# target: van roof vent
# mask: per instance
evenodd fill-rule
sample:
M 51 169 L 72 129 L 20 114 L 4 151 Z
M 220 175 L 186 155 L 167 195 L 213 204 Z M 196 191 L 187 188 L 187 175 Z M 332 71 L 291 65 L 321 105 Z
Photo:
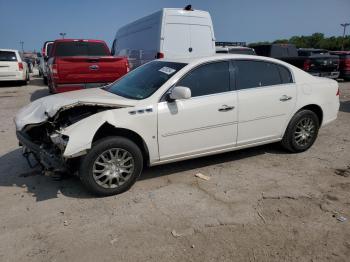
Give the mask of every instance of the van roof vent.
M 184 10 L 189 11 L 193 11 L 192 6 L 193 5 L 188 4 L 190 5 L 185 6 L 184 9 Z

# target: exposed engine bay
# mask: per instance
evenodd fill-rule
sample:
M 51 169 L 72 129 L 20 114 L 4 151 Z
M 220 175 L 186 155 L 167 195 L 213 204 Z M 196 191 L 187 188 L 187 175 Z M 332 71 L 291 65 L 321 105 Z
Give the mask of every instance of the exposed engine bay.
M 32 155 L 38 163 L 42 166 L 44 170 L 65 172 L 72 169 L 72 164 L 63 159 L 62 155 L 68 142 L 68 137 L 61 134 L 61 130 L 83 119 L 100 112 L 107 110 L 118 108 L 118 107 L 99 105 L 80 104 L 60 109 L 53 117 L 50 117 L 44 122 L 36 124 L 30 124 L 24 127 L 23 130 L 17 132 L 17 135 L 24 149 L 24 155 L 27 159 L 29 164 L 32 166 L 28 157 Z M 38 150 L 34 150 L 37 146 Z

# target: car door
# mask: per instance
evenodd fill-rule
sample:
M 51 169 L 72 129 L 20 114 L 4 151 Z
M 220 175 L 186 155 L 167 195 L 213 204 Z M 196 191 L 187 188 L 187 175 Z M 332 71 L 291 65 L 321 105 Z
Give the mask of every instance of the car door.
M 221 61 L 201 65 L 192 70 L 183 77 L 176 85 L 190 88 L 192 96 L 190 99 L 178 100 L 171 102 L 161 101 L 158 105 L 158 133 L 159 153 L 161 161 L 193 155 L 205 153 L 209 151 L 221 150 L 235 146 L 237 133 L 237 93 L 231 89 L 230 63 L 227 61 Z
M 239 112 L 238 119 L 238 129 L 237 146 L 268 141 L 280 138 L 283 134 L 287 123 L 294 109 L 296 101 L 296 85 L 293 81 L 292 75 L 289 69 L 281 65 L 266 61 L 244 60 L 235 60 L 234 63 Z

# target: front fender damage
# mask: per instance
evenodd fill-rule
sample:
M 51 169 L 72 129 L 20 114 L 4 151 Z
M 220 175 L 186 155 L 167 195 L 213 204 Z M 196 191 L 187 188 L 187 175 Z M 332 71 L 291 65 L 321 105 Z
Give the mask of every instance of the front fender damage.
M 112 111 L 105 111 L 97 115 L 94 115 L 83 121 L 78 122 L 75 124 L 64 129 L 61 133 L 69 137 L 69 141 L 67 145 L 63 154 L 63 157 L 68 158 L 74 158 L 86 154 L 89 149 L 91 148 L 93 139 L 97 131 L 103 124 L 107 123 L 113 125 L 113 115 Z

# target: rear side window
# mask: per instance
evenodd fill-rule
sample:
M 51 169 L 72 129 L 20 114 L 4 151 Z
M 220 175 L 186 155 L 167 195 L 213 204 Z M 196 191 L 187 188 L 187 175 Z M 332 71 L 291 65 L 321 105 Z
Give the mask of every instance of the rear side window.
M 58 56 L 108 56 L 110 55 L 109 51 L 105 46 L 103 43 L 86 42 L 82 41 L 76 41 L 74 42 L 60 42 L 56 43 L 55 54 L 53 55 Z
M 17 61 L 16 53 L 15 52 L 7 51 L 0 51 L 0 61 Z
M 280 73 L 281 79 L 282 84 L 292 83 L 293 81 L 293 80 L 290 70 L 283 66 L 276 65 L 278 68 Z
M 234 60 L 236 75 L 236 81 L 237 89 L 245 89 L 273 85 L 277 85 L 282 83 L 279 70 L 276 64 L 260 61 L 238 60 Z
M 191 96 L 194 97 L 213 94 L 218 93 L 226 92 L 230 90 L 229 62 L 226 61 L 222 62 L 217 62 L 203 65 L 195 69 L 190 72 L 183 78 L 177 83 L 177 86 L 183 86 L 187 87 L 191 89 Z

